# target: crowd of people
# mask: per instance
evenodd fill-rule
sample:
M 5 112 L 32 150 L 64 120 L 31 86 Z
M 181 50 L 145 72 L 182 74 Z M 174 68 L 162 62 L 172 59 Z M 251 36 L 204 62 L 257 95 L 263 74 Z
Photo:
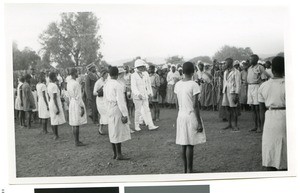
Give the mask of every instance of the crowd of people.
M 141 125 L 146 125 L 150 131 L 159 129 L 160 108 L 178 109 L 176 143 L 182 146 L 182 155 L 185 173 L 193 173 L 193 146 L 206 142 L 204 123 L 201 117 L 201 111 L 218 111 L 220 119 L 229 123 L 223 130 L 230 129 L 235 132 L 239 132 L 238 117 L 242 111 L 253 111 L 253 127 L 249 131 L 263 133 L 262 150 L 263 165 L 269 169 L 287 169 L 286 125 L 285 108 L 284 58 L 276 56 L 273 60 L 264 62 L 260 61 L 258 56 L 254 54 L 247 61 L 239 61 L 228 58 L 223 61 L 214 60 L 212 64 L 207 64 L 200 61 L 196 63 L 188 62 L 181 64 L 166 64 L 159 66 L 149 65 L 143 60 L 139 58 L 135 60 L 133 69 L 128 66 L 117 67 L 113 66 L 97 66 L 93 63 L 86 66 L 86 71 L 82 68 L 69 68 L 63 73 L 56 71 L 43 71 L 37 72 L 33 67 L 25 74 L 19 75 L 14 86 L 15 95 L 15 116 L 18 124 L 23 128 L 30 128 L 35 121 L 42 125 L 42 133 L 48 133 L 47 125 L 50 121 L 55 140 L 59 139 L 58 126 L 68 122 L 72 128 L 76 147 L 86 145 L 79 140 L 79 126 L 87 124 L 88 118 L 99 127 L 98 133 L 105 136 L 107 129 L 114 155 L 114 159 L 121 160 L 129 159 L 122 154 L 121 144 L 130 139 L 132 134 L 141 130 Z M 135 121 L 131 124 L 130 119 Z

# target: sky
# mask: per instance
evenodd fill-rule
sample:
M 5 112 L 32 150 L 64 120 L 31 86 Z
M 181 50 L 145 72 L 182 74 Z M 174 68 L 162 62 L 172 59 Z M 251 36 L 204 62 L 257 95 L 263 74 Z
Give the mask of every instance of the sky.
M 8 36 L 11 41 L 16 41 L 21 49 L 27 46 L 38 52 L 41 47 L 37 37 L 46 29 L 50 22 L 59 21 L 61 12 L 82 11 L 93 11 L 99 19 L 100 27 L 99 33 L 102 37 L 101 51 L 105 60 L 112 63 L 124 59 L 130 59 L 140 56 L 143 58 L 166 58 L 175 55 L 183 56 L 186 59 L 204 55 L 213 56 L 215 52 L 225 45 L 240 47 L 250 47 L 254 53 L 267 55 L 276 54 L 284 50 L 284 32 L 286 24 L 286 11 L 283 7 L 233 6 L 212 6 L 190 5 L 85 5 L 26 4 L 25 5 L 10 5 L 6 6 L 6 30 Z

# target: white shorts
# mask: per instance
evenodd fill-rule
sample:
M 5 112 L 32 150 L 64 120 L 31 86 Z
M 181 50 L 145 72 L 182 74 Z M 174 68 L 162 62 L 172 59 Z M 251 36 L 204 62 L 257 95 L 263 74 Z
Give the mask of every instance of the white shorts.
M 234 93 L 225 92 L 223 95 L 222 104 L 222 106 L 237 107 L 238 105 L 238 103 L 235 103 L 234 100 L 233 95 L 234 97 Z
M 258 84 L 249 84 L 248 87 L 247 100 L 247 104 L 252 105 L 259 105 L 258 98 L 258 90 L 260 85 Z

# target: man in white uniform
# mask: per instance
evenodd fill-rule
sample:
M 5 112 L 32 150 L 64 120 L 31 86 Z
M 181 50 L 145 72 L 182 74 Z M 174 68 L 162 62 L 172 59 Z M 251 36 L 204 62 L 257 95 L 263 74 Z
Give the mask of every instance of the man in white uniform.
M 148 101 L 149 97 L 152 97 L 152 90 L 149 75 L 145 73 L 144 73 L 146 69 L 146 64 L 143 60 L 139 59 L 138 58 L 135 62 L 135 66 L 136 70 L 131 76 L 131 86 L 133 98 L 133 100 L 135 107 L 135 130 L 140 132 L 139 119 L 141 115 L 146 125 L 148 125 L 149 130 L 153 130 L 158 128 L 158 126 L 155 126 L 152 119 L 151 112 L 149 107 L 149 103 Z

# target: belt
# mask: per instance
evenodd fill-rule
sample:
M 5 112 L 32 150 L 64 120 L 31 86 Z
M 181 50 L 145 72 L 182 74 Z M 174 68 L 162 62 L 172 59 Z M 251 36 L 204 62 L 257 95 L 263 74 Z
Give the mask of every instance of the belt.
M 261 83 L 248 83 L 248 85 L 256 85 Z
M 286 110 L 286 107 L 269 107 L 268 110 Z

